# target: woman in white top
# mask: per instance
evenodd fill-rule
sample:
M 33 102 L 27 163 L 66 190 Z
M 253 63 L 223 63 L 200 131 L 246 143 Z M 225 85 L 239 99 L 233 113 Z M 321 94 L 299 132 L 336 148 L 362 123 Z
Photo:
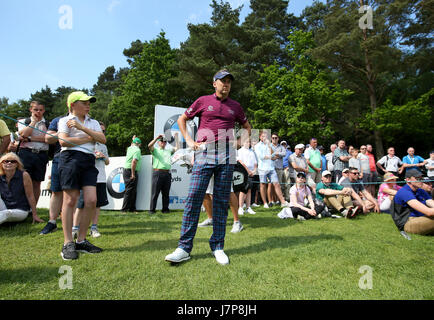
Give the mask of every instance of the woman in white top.
M 317 206 L 313 200 L 312 193 L 310 189 L 306 183 L 306 175 L 302 172 L 298 172 L 296 178 L 296 184 L 290 188 L 290 207 L 294 218 L 298 218 L 300 220 L 305 220 L 315 218 L 321 218 L 321 213 L 324 209 L 324 207 Z

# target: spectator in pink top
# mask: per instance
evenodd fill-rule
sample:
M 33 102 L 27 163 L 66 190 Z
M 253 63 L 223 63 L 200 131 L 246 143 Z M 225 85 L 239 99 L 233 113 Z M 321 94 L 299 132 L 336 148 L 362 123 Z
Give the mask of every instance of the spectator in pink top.
M 388 172 L 384 176 L 384 183 L 380 185 L 380 187 L 378 193 L 378 202 L 380 209 L 381 212 L 389 212 L 390 207 L 394 197 L 395 196 L 397 192 L 401 187 L 396 184 L 398 177 L 393 174 Z

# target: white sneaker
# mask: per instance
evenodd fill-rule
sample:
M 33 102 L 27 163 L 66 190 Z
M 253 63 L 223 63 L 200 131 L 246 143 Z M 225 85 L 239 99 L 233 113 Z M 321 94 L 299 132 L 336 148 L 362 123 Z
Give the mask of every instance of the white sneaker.
M 243 207 L 244 210 L 246 208 L 246 204 L 244 202 Z
M 177 248 L 174 252 L 170 254 L 165 257 L 165 260 L 170 262 L 177 263 L 191 259 L 190 258 L 190 254 L 180 248 Z
M 242 231 L 243 230 L 243 226 L 241 222 L 239 221 L 235 221 L 232 228 L 231 233 L 238 233 Z
M 203 221 L 204 222 L 198 224 L 199 228 L 200 227 L 212 226 L 213 224 L 213 220 L 209 218 L 207 218 L 207 219 Z
M 346 209 L 341 212 L 342 216 L 346 218 L 349 212 L 349 211 L 350 210 Z
M 299 215 L 298 215 L 297 219 L 300 221 L 305 221 L 306 220 L 303 216 Z
M 101 236 L 100 232 L 96 229 L 91 229 L 90 234 L 91 237 L 96 238 L 100 237 Z
M 244 215 L 244 210 L 241 206 L 238 210 L 238 215 Z
M 337 218 L 338 219 L 343 217 L 341 216 L 332 214 L 331 217 L 333 218 Z
M 252 206 L 250 207 L 259 207 L 261 206 L 255 203 L 254 203 L 250 205 Z
M 253 215 L 257 213 L 255 212 L 250 206 L 247 210 L 248 213 Z
M 267 203 L 263 205 L 265 206 L 264 207 L 265 209 L 269 209 L 270 208 Z
M 285 201 L 285 202 L 281 204 L 282 209 L 284 207 L 289 207 L 289 202 Z
M 227 255 L 225 254 L 223 250 L 216 250 L 212 252 L 215 257 L 217 262 L 222 265 L 226 265 L 229 264 L 229 259 Z

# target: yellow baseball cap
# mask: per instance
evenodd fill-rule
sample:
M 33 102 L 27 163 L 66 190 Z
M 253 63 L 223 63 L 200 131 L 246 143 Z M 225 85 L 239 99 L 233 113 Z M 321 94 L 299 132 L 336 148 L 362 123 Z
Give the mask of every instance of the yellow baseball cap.
M 71 93 L 70 93 L 67 99 L 67 107 L 70 108 L 72 103 L 76 102 L 77 101 L 90 101 L 90 103 L 92 103 L 96 102 L 96 98 L 88 95 L 82 91 L 76 91 Z

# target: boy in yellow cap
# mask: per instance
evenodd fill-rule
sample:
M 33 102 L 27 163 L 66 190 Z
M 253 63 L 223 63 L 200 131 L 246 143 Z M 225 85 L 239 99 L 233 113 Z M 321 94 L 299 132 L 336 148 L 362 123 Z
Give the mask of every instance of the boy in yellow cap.
M 96 185 L 98 172 L 95 166 L 95 142 L 106 144 L 106 139 L 97 120 L 90 118 L 88 114 L 90 110 L 90 104 L 96 101 L 96 97 L 92 97 L 81 91 L 72 92 L 72 93 L 68 96 L 67 103 L 69 110 L 68 116 L 61 118 L 58 124 L 58 135 L 60 144 L 62 148 L 59 158 L 59 167 L 60 183 L 63 191 L 62 220 L 64 239 L 61 255 L 64 260 L 71 260 L 79 258 L 77 252 L 92 253 L 98 253 L 103 250 L 95 246 L 85 239 L 89 224 L 96 207 Z M 80 193 L 80 189 L 83 189 L 84 201 L 84 213 L 81 220 L 82 228 L 80 228 L 76 243 L 73 242 L 72 231 L 73 215 Z

